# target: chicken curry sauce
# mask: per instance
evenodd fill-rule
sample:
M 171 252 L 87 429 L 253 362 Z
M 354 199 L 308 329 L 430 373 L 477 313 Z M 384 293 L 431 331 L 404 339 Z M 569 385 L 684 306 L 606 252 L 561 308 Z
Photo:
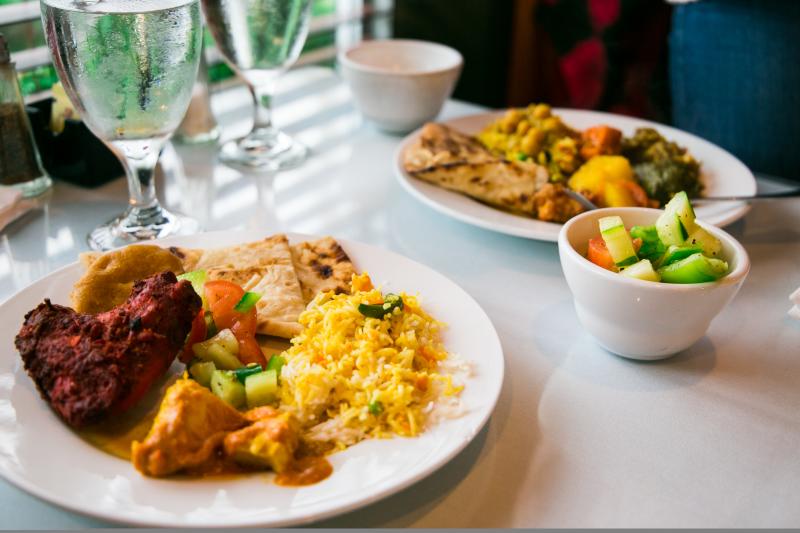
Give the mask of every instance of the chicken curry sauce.
M 181 378 L 173 381 L 168 387 L 158 408 L 140 409 L 109 421 L 80 430 L 81 436 L 105 452 L 130 461 L 138 471 L 147 476 L 158 477 L 181 475 L 192 477 L 222 476 L 269 470 L 277 472 L 276 483 L 287 486 L 309 485 L 320 481 L 332 474 L 332 467 L 328 460 L 302 443 L 298 424 L 291 415 L 266 406 L 239 412 L 193 380 Z

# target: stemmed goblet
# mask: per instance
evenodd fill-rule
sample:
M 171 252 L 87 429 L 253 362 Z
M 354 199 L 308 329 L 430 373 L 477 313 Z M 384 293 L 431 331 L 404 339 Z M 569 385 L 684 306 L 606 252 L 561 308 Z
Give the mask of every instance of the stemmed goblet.
M 202 0 L 206 22 L 224 59 L 246 82 L 252 94 L 255 109 L 253 130 L 245 137 L 225 143 L 220 150 L 220 159 L 227 164 L 255 168 L 285 169 L 298 165 L 305 160 L 307 153 L 306 147 L 274 127 L 271 118 L 271 101 L 277 78 L 295 62 L 301 53 L 308 31 L 311 0 Z
M 67 94 L 88 128 L 118 156 L 125 168 L 129 189 L 129 206 L 123 214 L 93 230 L 88 237 L 90 248 L 102 250 L 174 234 L 197 232 L 198 224 L 193 219 L 164 210 L 157 200 L 154 179 L 154 170 L 161 150 L 184 116 L 189 103 L 201 53 L 202 21 L 198 0 L 41 0 L 42 15 L 46 36 L 54 64 Z

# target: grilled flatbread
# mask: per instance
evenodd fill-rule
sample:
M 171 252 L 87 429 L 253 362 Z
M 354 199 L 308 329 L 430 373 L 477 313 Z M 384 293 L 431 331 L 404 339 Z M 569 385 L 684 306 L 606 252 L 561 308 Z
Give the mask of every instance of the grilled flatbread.
M 464 194 L 489 205 L 505 210 L 546 221 L 564 222 L 582 210 L 580 204 L 569 196 L 562 185 L 549 183 L 548 174 L 545 168 L 530 161 L 512 161 L 495 156 L 475 138 L 458 132 L 444 125 L 430 123 L 423 128 L 419 137 L 403 154 L 403 164 L 406 171 L 414 177 L 447 189 Z
M 341 246 L 330 236 L 316 241 L 304 242 L 291 246 L 293 264 L 302 288 L 304 301 L 308 304 L 318 293 L 332 291 L 339 293 L 345 293 L 350 291 L 350 282 L 355 271 L 353 264 Z
M 406 171 L 412 173 L 442 165 L 457 163 L 483 163 L 497 161 L 499 160 L 475 138 L 461 133 L 444 125 L 435 123 L 428 123 L 423 127 L 418 139 L 403 155 L 403 164 Z
M 507 210 L 535 217 L 536 215 L 534 196 L 539 187 L 547 182 L 547 173 L 543 168 L 531 163 L 524 163 L 501 160 L 482 163 L 453 163 L 436 166 L 412 173 L 414 177 L 454 191 L 462 193 L 488 204 Z
M 495 207 L 531 216 L 536 216 L 534 193 L 549 180 L 545 169 L 531 162 L 509 161 L 495 156 L 475 138 L 461 133 L 441 124 L 429 123 L 424 126 L 416 142 L 405 151 L 403 160 L 406 171 L 415 177 L 453 191 L 462 193 Z
M 262 295 L 261 299 L 256 303 L 257 323 L 257 332 L 284 338 L 292 338 L 303 330 L 298 321 L 299 315 L 305 307 L 295 273 L 291 265 L 278 265 L 274 264 L 267 267 L 256 267 L 244 269 L 207 269 L 208 280 L 215 280 L 220 279 L 230 281 L 239 285 L 247 291 L 251 291 Z
M 111 308 L 126 299 L 133 281 L 163 270 L 171 270 L 177 273 L 205 269 L 209 280 L 223 279 L 234 282 L 245 289 L 263 295 L 256 305 L 258 333 L 287 338 L 291 338 L 303 331 L 297 319 L 308 303 L 320 292 L 348 292 L 355 269 L 349 257 L 334 239 L 330 237 L 290 246 L 285 235 L 280 234 L 258 241 L 224 248 L 203 250 L 178 247 L 160 248 L 152 245 L 131 247 L 108 253 L 87 253 L 81 255 L 81 261 L 87 268 L 87 273 L 76 287 L 73 297 L 87 312 L 96 312 Z M 131 272 L 120 277 L 120 265 Z M 116 274 L 109 275 L 105 270 L 113 269 Z
M 198 259 L 194 262 L 194 250 L 178 250 L 195 263 L 191 268 L 207 270 L 209 280 L 224 279 L 239 284 L 246 290 L 259 293 L 263 297 L 256 303 L 257 315 L 257 332 L 289 339 L 303 330 L 297 321 L 300 314 L 305 308 L 302 290 L 292 262 L 292 256 L 286 235 L 276 235 L 263 240 L 224 248 L 201 251 Z

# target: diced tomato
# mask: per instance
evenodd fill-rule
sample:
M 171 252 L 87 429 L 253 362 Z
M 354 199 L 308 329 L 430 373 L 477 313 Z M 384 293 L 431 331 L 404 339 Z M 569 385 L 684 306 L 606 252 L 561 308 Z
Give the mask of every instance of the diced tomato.
M 615 271 L 615 264 L 602 237 L 596 237 L 589 240 L 589 244 L 588 248 L 587 257 L 590 261 L 605 269 Z M 642 241 L 639 237 L 632 240 L 634 249 L 637 253 L 641 247 Z
M 241 339 L 239 339 L 239 351 L 238 358 L 246 365 L 253 363 L 259 364 L 262 368 L 266 368 L 267 361 L 257 341 L 254 336 Z
M 244 313 L 236 311 L 234 308 L 246 292 L 239 285 L 225 280 L 214 280 L 205 283 L 205 294 L 212 317 L 218 330 L 230 329 L 239 342 L 239 359 L 245 364 L 256 363 L 266 368 L 266 360 L 255 337 L 257 324 L 256 308 L 254 307 Z
M 257 363 L 264 368 L 266 368 L 267 361 L 262 352 L 255 337 L 257 324 L 256 311 L 255 307 L 244 313 L 239 313 L 239 319 L 235 322 L 231 328 L 232 332 L 239 342 L 239 358 L 244 364 Z
M 196 343 L 204 341 L 208 332 L 204 315 L 205 311 L 201 308 L 192 323 L 192 327 L 182 352 L 179 356 L 179 360 L 184 363 L 190 362 L 193 356 L 192 346 Z
M 614 270 L 615 264 L 610 254 L 602 237 L 596 237 L 589 240 L 589 243 L 587 256 L 588 260 L 599 266 L 608 270 Z
M 240 301 L 245 292 L 239 285 L 225 280 L 213 280 L 205 283 L 205 295 L 215 324 L 218 330 L 231 328 L 234 323 L 238 320 L 241 314 L 233 310 L 236 304 Z

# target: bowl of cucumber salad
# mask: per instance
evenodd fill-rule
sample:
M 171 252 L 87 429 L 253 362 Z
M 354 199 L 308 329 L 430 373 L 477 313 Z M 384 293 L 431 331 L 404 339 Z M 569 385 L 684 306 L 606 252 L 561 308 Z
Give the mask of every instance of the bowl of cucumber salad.
M 574 298 L 577 315 L 583 326 L 607 350 L 622 356 L 638 359 L 659 359 L 671 356 L 691 346 L 705 334 L 711 322 L 735 296 L 749 272 L 750 262 L 745 249 L 727 232 L 697 220 L 687 195 L 682 192 L 675 195 L 663 210 L 633 207 L 600 209 L 586 212 L 572 219 L 562 227 L 558 240 L 560 259 L 566 279 Z

